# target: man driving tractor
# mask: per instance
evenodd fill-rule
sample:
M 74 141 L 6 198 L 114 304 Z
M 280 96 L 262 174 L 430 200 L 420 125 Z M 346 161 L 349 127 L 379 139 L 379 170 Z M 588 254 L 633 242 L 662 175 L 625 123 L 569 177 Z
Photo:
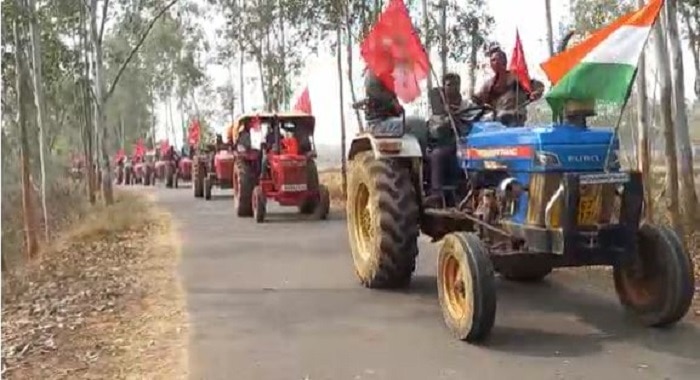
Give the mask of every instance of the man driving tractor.
M 493 108 L 497 120 L 509 127 L 523 126 L 527 118 L 527 111 L 525 106 L 530 102 L 539 99 L 544 91 L 544 83 L 531 79 L 532 92 L 526 91 L 521 85 L 516 75 L 507 69 L 507 56 L 499 46 L 492 46 L 487 53 L 494 76 L 484 83 L 480 90 L 472 96 L 472 101 L 478 105 L 487 105 Z

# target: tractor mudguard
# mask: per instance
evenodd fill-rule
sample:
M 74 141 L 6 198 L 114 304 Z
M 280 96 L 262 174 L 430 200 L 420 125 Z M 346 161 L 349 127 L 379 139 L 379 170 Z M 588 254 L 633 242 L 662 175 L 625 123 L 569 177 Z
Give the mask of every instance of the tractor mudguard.
M 375 159 L 386 158 L 422 158 L 422 151 L 418 140 L 414 135 L 406 134 L 400 137 L 376 137 L 369 133 L 365 133 L 355 137 L 351 143 L 348 157 L 351 161 L 355 155 L 361 152 L 370 150 L 374 152 Z

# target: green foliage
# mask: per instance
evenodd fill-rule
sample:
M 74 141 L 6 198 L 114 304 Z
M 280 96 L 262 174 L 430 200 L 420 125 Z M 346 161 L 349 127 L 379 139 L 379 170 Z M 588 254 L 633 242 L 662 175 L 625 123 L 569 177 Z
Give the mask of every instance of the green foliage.
M 636 8 L 635 2 L 631 0 L 570 0 L 570 6 L 574 21 L 574 28 L 579 38 L 592 32 L 608 24 L 616 18 Z

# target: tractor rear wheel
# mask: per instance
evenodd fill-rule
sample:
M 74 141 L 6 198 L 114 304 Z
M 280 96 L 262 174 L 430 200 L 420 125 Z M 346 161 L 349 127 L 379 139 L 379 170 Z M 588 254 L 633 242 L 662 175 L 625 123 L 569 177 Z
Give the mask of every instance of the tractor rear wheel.
M 328 189 L 325 185 L 319 185 L 318 192 L 318 198 L 316 201 L 314 213 L 317 218 L 321 220 L 326 220 L 329 212 L 330 206 L 330 197 Z
M 173 173 L 174 171 L 171 165 L 169 163 L 166 167 L 165 171 L 166 181 L 166 188 L 172 188 L 173 186 Z
M 358 153 L 351 162 L 349 172 L 347 210 L 348 219 L 347 224 L 350 243 L 356 274 L 363 285 L 370 288 L 395 288 L 408 286 L 415 268 L 415 262 L 418 251 L 417 241 L 418 233 L 419 211 L 417 197 L 409 169 L 396 160 L 375 159 L 372 151 Z
M 495 322 L 497 302 L 494 269 L 483 244 L 474 233 L 459 232 L 446 235 L 439 253 L 437 281 L 439 299 L 445 322 L 453 334 L 460 340 L 471 342 L 479 342 L 487 338 Z
M 256 181 L 250 165 L 244 160 L 239 159 L 235 162 L 233 182 L 234 180 L 235 205 L 238 218 L 239 217 L 249 217 L 254 216 L 253 193 Z
M 256 186 L 253 191 L 252 197 L 253 203 L 254 218 L 257 223 L 263 223 L 265 219 L 266 213 L 266 198 L 260 186 Z
M 193 186 L 192 184 L 193 189 L 194 197 L 199 198 L 203 197 L 204 193 L 204 186 L 203 181 L 205 173 L 204 172 L 204 165 L 201 164 L 197 158 L 193 165 Z
M 212 186 L 213 186 L 211 178 L 207 177 L 204 180 L 204 199 L 207 200 L 211 200 L 211 198 Z
M 690 307 L 694 293 L 694 280 L 693 267 L 690 257 L 685 253 L 679 238 L 674 231 L 666 227 L 644 224 L 638 232 L 638 249 L 635 258 L 626 265 L 622 263 L 615 266 L 613 272 L 615 287 L 620 301 L 627 310 L 637 315 L 644 325 L 652 327 L 662 327 L 674 324 L 684 317 Z
M 319 189 L 320 184 L 318 171 L 314 160 L 308 159 L 306 168 L 307 172 L 307 190 L 313 192 Z M 299 207 L 299 212 L 302 214 L 312 214 L 318 206 L 316 203 L 317 199 L 313 197 L 308 197 Z

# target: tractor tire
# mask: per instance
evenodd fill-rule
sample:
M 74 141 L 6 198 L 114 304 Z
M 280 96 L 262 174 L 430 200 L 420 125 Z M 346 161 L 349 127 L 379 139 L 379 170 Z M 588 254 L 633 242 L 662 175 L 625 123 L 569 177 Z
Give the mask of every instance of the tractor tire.
M 177 173 L 176 171 L 173 175 L 173 186 L 176 190 L 178 188 L 179 182 L 179 178 Z
M 316 191 L 316 189 L 319 189 L 320 184 L 318 171 L 314 160 L 308 160 L 306 170 L 307 168 L 307 189 L 310 191 Z M 311 197 L 307 199 L 298 207 L 301 214 L 312 214 L 318 206 L 317 203 L 317 198 Z
M 170 165 L 168 165 L 165 170 L 166 182 L 166 188 L 173 188 L 173 181 L 174 173 Z
M 256 186 L 253 191 L 252 197 L 253 203 L 254 218 L 257 223 L 263 223 L 265 219 L 266 213 L 266 198 L 260 186 Z
M 132 183 L 132 176 L 130 171 L 126 171 L 125 176 L 125 185 L 131 185 Z
M 521 282 L 537 282 L 541 281 L 552 272 L 553 267 L 552 263 L 539 257 L 525 257 L 519 258 L 513 257 L 511 262 L 497 267 L 496 270 L 502 277 L 510 281 Z
M 193 182 L 192 186 L 195 199 L 196 198 L 202 198 L 204 195 L 204 165 L 200 164 L 198 159 L 193 166 Z
M 146 186 L 150 186 L 151 184 L 151 177 L 149 172 L 147 170 L 144 175 L 144 185 Z
M 318 198 L 315 203 L 315 207 L 314 214 L 319 220 L 326 220 L 328 216 L 330 207 L 330 195 L 328 189 L 325 185 L 319 185 L 318 192 Z
M 694 286 L 695 282 L 692 262 L 689 255 L 685 252 L 679 238 L 675 232 L 667 227 L 643 224 L 638 231 L 638 247 L 637 258 L 633 260 L 627 265 L 623 263 L 614 266 L 613 275 L 616 292 L 621 303 L 627 310 L 638 317 L 644 325 L 651 327 L 663 327 L 672 325 L 684 317 L 690 307 L 694 293 Z
M 347 222 L 351 250 L 356 274 L 363 285 L 369 288 L 397 288 L 409 286 L 415 267 L 415 263 L 418 252 L 417 240 L 418 236 L 419 212 L 417 197 L 409 169 L 394 160 L 376 160 L 372 152 L 361 152 L 351 161 L 348 179 Z
M 211 200 L 212 185 L 213 187 L 212 181 L 209 177 L 205 177 L 203 182 L 204 192 L 204 199 L 207 200 Z
M 254 176 L 250 167 L 245 161 L 238 159 L 235 163 L 234 171 L 235 171 L 233 180 L 237 182 L 234 186 L 235 188 L 235 202 L 236 212 L 238 217 L 250 217 L 254 216 L 253 194 L 256 183 Z
M 476 344 L 486 339 L 490 333 L 495 322 L 497 303 L 495 280 L 495 273 L 486 249 L 475 233 L 458 232 L 446 235 L 439 252 L 438 263 L 437 285 L 440 304 L 445 322 L 450 330 L 458 339 Z

